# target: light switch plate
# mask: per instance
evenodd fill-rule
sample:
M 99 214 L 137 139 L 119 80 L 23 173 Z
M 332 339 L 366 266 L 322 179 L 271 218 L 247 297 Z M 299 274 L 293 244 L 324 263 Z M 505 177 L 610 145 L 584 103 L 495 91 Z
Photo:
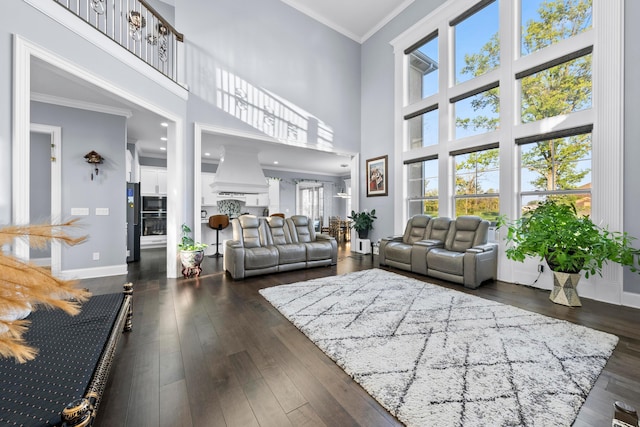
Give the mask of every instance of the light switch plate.
M 109 214 L 109 208 L 96 208 L 95 211 L 95 215 L 98 216 L 108 216 Z
M 71 215 L 76 216 L 84 216 L 89 215 L 89 208 L 71 208 Z

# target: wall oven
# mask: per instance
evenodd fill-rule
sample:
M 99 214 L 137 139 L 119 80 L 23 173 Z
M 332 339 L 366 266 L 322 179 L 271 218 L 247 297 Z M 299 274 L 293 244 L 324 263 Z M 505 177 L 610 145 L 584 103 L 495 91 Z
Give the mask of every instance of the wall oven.
M 165 196 L 142 196 L 141 223 L 141 247 L 147 247 L 162 246 L 166 245 L 166 210 L 167 202 Z
M 166 212 L 167 207 L 167 203 L 166 196 L 142 196 L 142 212 Z
M 141 232 L 142 236 L 166 236 L 166 213 L 158 214 L 150 213 L 146 213 L 142 212 L 142 228 Z

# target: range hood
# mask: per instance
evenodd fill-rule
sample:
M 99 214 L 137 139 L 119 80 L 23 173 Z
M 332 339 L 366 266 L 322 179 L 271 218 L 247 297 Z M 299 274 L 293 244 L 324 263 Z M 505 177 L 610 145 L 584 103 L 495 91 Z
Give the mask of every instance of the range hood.
M 212 191 L 220 196 L 228 194 L 236 195 L 266 193 L 269 187 L 258 160 L 258 152 L 252 148 L 232 146 L 223 146 L 221 160 L 217 169 L 214 181 L 211 185 Z

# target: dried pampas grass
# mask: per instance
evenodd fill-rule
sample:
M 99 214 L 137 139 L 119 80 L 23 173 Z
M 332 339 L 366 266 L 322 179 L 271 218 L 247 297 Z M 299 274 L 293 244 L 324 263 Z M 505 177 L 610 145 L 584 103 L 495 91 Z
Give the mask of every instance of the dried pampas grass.
M 22 261 L 0 250 L 0 358 L 14 358 L 19 364 L 36 358 L 37 350 L 27 344 L 23 338 L 30 321 L 10 319 L 6 314 L 32 309 L 41 306 L 52 309 L 60 309 L 71 315 L 79 313 L 81 304 L 91 296 L 87 290 L 75 288 L 76 281 L 61 280 L 53 276 L 50 271 L 31 263 Z M 87 237 L 73 237 L 65 231 L 74 225 L 76 219 L 64 223 L 20 226 L 13 225 L 0 228 L 0 247 L 12 243 L 14 239 L 25 239 L 30 247 L 41 248 L 55 240 L 71 246 L 83 242 Z

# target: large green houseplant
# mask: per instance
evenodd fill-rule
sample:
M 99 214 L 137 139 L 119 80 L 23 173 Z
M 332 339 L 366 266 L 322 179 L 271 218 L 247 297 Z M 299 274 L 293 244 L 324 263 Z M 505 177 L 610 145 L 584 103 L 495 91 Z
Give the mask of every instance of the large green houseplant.
M 351 215 L 347 217 L 352 220 L 351 227 L 357 231 L 360 239 L 367 239 L 369 230 L 373 229 L 373 221 L 378 218 L 375 215 L 375 209 L 373 209 L 369 212 L 365 211 L 360 212 L 356 212 L 352 210 Z
M 507 242 L 506 255 L 508 259 L 523 262 L 528 255 L 546 261 L 549 267 L 554 273 L 554 288 L 550 298 L 555 302 L 567 305 L 576 306 L 580 304 L 575 288 L 579 279 L 580 272 L 584 272 L 585 278 L 597 274 L 601 276 L 603 265 L 609 261 L 630 267 L 631 271 L 637 272 L 640 265 L 639 260 L 640 251 L 631 245 L 633 238 L 624 232 L 610 231 L 593 223 L 589 216 L 577 214 L 575 206 L 548 200 L 527 212 L 519 219 L 510 223 L 501 218 L 497 225 L 507 225 Z
M 181 229 L 182 234 L 178 248 L 180 251 L 180 258 L 182 265 L 182 271 L 183 277 L 199 276 L 202 270 L 200 266 L 201 263 L 204 258 L 204 250 L 208 245 L 203 243 L 197 242 L 193 239 L 191 228 L 185 224 L 182 224 Z

